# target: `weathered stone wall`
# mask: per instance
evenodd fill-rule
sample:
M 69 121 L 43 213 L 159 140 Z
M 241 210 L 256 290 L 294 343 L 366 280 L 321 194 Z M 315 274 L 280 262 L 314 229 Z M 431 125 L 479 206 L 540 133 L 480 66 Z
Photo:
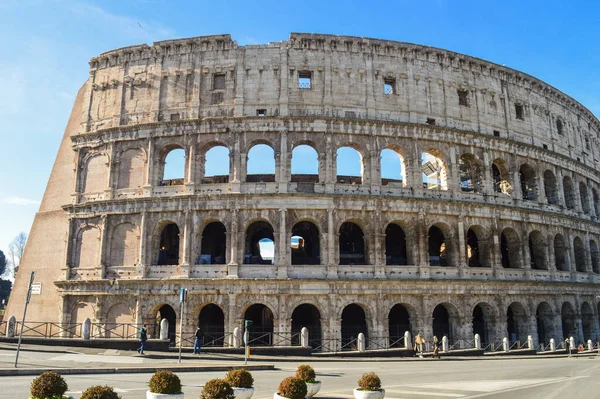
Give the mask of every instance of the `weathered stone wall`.
M 531 76 L 495 64 L 445 50 L 389 41 L 324 35 L 292 34 L 288 42 L 239 47 L 228 35 L 176 40 L 115 50 L 91 59 L 91 79 L 82 89 L 57 160 L 42 207 L 54 211 L 56 226 L 42 225 L 45 213 L 38 214 L 21 270 L 47 270 L 38 277 L 51 293 L 43 303 L 38 298 L 31 318 L 77 325 L 90 316 L 99 335 L 117 334 L 109 326 L 156 322 L 157 312 L 167 304 L 179 319 L 178 288 L 190 290 L 185 332 L 207 318 L 200 313 L 212 303 L 222 311 L 223 335 L 241 324 L 254 304 L 263 304 L 271 313 L 274 332 L 284 334 L 296 329 L 292 315 L 300 305 L 311 304 L 318 310 L 323 341 L 346 336 L 342 314 L 348 305 L 357 304 L 363 311 L 369 337 L 389 339 L 393 305 L 401 304 L 409 314 L 412 331 L 431 336 L 437 328 L 433 309 L 444 306 L 452 339 L 469 339 L 485 320 L 487 342 L 493 342 L 512 332 L 522 341 L 529 334 L 544 341 L 572 334 L 579 340 L 598 336 L 600 303 L 594 296 L 600 285 L 600 208 L 598 167 L 600 122 L 579 103 Z M 267 144 L 273 151 L 274 174 L 248 175 L 248 156 L 256 144 Z M 317 175 L 292 175 L 292 152 L 301 144 L 317 151 Z M 273 262 L 253 261 L 253 230 L 259 223 L 276 245 Z M 337 150 L 349 146 L 360 153 L 362 176 L 340 176 L 337 170 Z M 207 152 L 218 145 L 228 148 L 229 174 L 205 177 Z M 317 256 L 297 258 L 289 243 L 300 227 L 310 227 Z M 174 149 L 185 150 L 183 179 L 164 180 L 165 157 Z M 382 178 L 380 156 L 386 148 L 399 154 L 402 173 L 397 179 Z M 422 153 L 436 157 L 440 183 L 433 189 L 423 184 Z M 355 227 L 362 253 L 344 253 L 347 224 Z M 28 258 L 45 241 L 58 248 L 50 259 Z M 26 272 L 19 273 L 13 298 L 24 292 Z M 11 299 L 8 315 L 16 315 L 22 303 Z M 59 196 L 54 181 L 65 182 Z

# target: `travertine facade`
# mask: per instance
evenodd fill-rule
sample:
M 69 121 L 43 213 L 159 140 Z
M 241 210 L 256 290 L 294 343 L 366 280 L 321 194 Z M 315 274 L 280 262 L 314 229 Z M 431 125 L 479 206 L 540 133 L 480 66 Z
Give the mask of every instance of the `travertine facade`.
M 226 335 L 246 319 L 254 319 L 256 331 L 285 336 L 309 326 L 314 345 L 338 349 L 362 330 L 372 342 L 386 338 L 392 343 L 407 330 L 462 339 L 479 332 L 485 342 L 532 337 L 540 342 L 573 334 L 577 340 L 597 339 L 600 279 L 599 121 L 579 103 L 538 79 L 508 68 L 445 50 L 391 41 L 323 35 L 291 34 L 289 41 L 240 47 L 227 35 L 167 41 L 113 50 L 91 60 L 90 77 L 80 91 L 39 213 L 36 218 L 7 314 L 19 316 L 30 270 L 37 271 L 43 294 L 33 296 L 28 319 L 76 325 L 89 316 L 107 336 L 118 324 L 154 323 L 158 315 L 179 322 L 178 288 L 189 289 L 184 331 L 189 332 L 200 322 L 212 336 Z M 318 158 L 318 175 L 292 175 L 292 151 L 302 144 L 314 148 Z M 247 174 L 248 154 L 259 143 L 274 149 L 274 174 Z M 338 176 L 336 153 L 342 147 L 352 147 L 361 155 L 362 176 Z M 206 152 L 219 145 L 229 150 L 229 176 L 205 175 Z M 182 180 L 163 180 L 164 160 L 173 149 L 185 149 L 185 172 Z M 399 178 L 382 178 L 380 157 L 384 149 L 396 151 L 402 166 Z M 257 248 L 261 239 L 273 240 L 276 248 L 273 263 L 262 258 Z M 290 246 L 291 236 L 303 238 Z

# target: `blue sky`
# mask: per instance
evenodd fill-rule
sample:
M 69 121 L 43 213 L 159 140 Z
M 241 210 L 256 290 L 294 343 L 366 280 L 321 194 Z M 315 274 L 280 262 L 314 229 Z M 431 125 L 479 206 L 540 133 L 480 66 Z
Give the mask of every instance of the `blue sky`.
M 228 33 L 241 45 L 286 40 L 291 32 L 329 33 L 389 39 L 440 47 L 489 60 L 534 75 L 575 98 L 597 115 L 600 115 L 600 2 L 579 0 L 565 1 L 460 1 L 456 0 L 410 1 L 301 1 L 291 2 L 263 0 L 259 2 L 235 1 L 222 2 L 137 0 L 115 1 L 1 0 L 0 5 L 0 106 L 2 155 L 0 161 L 0 249 L 6 252 L 9 242 L 21 231 L 28 232 L 42 196 L 77 90 L 88 77 L 88 59 L 102 52 L 119 47 L 161 40 L 210 34 Z

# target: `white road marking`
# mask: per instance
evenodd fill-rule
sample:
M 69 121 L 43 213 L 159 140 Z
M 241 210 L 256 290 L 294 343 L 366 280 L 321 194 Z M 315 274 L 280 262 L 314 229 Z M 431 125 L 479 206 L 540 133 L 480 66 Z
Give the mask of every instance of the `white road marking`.
M 438 391 L 432 392 L 434 391 L 425 391 L 403 390 L 399 390 L 393 389 L 395 390 L 386 390 L 386 399 L 387 397 L 387 393 L 390 392 L 396 395 L 400 394 L 419 395 L 427 396 L 442 397 L 453 397 L 458 398 L 466 396 L 466 394 L 448 393 Z
M 559 378 L 525 379 L 495 380 L 459 381 L 454 381 L 418 384 L 410 384 L 404 385 L 408 387 L 430 389 L 452 390 L 461 391 L 488 392 L 495 392 L 515 388 L 523 387 L 540 384 L 547 384 L 561 381 L 565 378 Z
M 130 364 L 140 364 L 143 362 L 143 358 L 133 357 L 110 356 L 104 355 L 96 355 L 74 354 L 65 354 L 51 358 L 51 360 L 60 361 L 70 361 L 80 363 L 107 363 Z
M 589 378 L 585 376 L 578 376 L 574 377 L 565 377 L 556 379 L 552 381 L 542 382 L 525 386 L 517 387 L 510 388 L 493 392 L 489 392 L 478 394 L 472 395 L 464 398 L 469 399 L 481 398 L 489 396 L 493 394 L 505 393 L 515 391 L 521 390 L 522 389 L 535 387 L 554 383 L 563 382 L 568 380 L 571 381 L 576 379 Z

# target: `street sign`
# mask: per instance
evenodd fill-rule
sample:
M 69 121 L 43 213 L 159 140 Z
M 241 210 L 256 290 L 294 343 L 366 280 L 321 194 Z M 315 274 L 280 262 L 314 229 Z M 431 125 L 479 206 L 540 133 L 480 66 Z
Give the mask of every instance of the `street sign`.
M 187 289 L 183 288 L 180 288 L 180 303 L 183 303 L 187 298 Z
M 33 283 L 31 286 L 31 294 L 34 295 L 40 295 L 41 293 L 41 282 L 37 282 L 39 283 Z

